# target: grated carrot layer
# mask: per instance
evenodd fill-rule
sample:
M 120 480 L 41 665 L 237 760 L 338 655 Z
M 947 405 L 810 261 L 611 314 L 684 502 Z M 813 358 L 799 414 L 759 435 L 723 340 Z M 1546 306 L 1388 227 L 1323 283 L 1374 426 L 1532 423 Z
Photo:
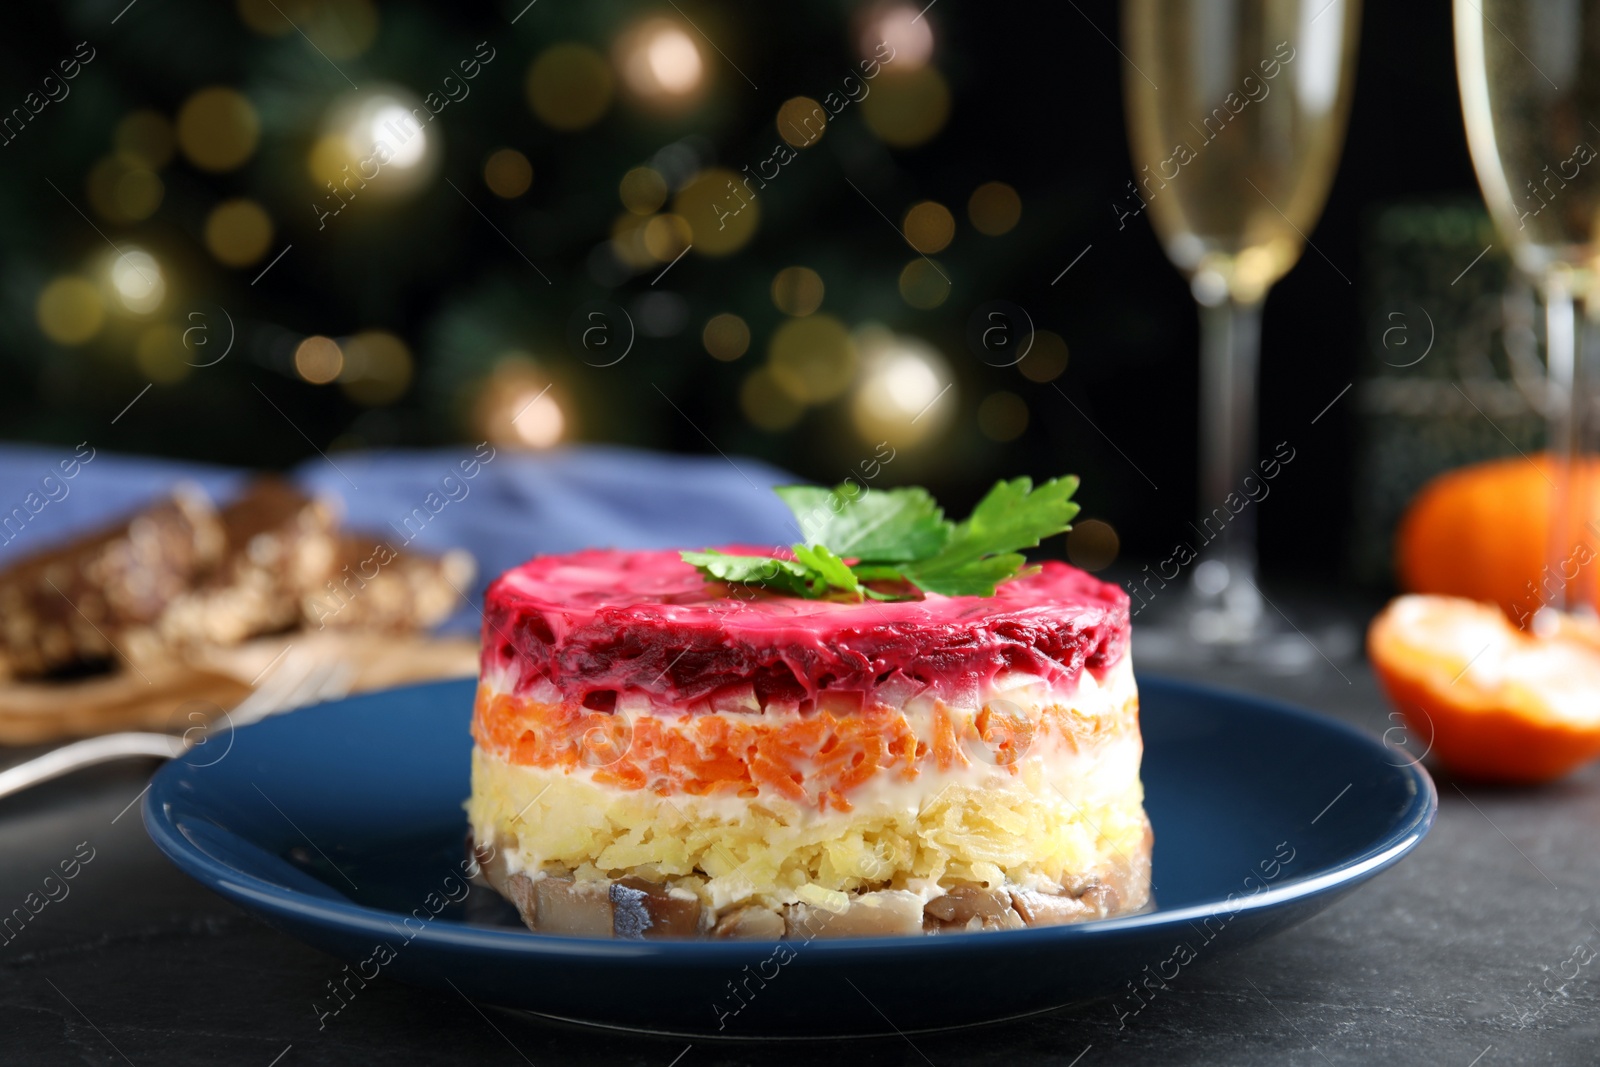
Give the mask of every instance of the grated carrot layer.
M 1031 714 L 1019 714 L 1015 705 L 960 709 L 935 700 L 924 720 L 925 739 L 904 710 L 877 704 L 843 715 L 824 710 L 802 716 L 751 714 L 626 714 L 536 701 L 479 686 L 472 730 L 479 746 L 511 764 L 569 771 L 588 770 L 595 782 L 628 791 L 649 790 L 659 795 L 758 797 L 766 791 L 797 804 L 845 812 L 852 810 L 850 794 L 880 776 L 909 782 L 931 767 L 946 771 L 980 762 L 1015 775 L 1022 760 L 1045 742 L 1066 744 L 1073 751 L 1103 742 L 1110 734 L 1137 729 L 1136 699 L 1106 715 L 1091 715 L 1063 704 L 1048 705 Z

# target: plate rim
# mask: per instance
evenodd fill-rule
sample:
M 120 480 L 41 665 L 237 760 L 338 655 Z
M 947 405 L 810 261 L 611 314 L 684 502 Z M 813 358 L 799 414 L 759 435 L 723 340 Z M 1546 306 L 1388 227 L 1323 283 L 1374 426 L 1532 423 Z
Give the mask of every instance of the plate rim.
M 1408 764 L 1383 764 L 1410 781 L 1413 793 L 1393 828 L 1366 848 L 1323 872 L 1237 898 L 1230 909 L 1228 898 L 1083 923 L 985 932 L 976 936 L 935 938 L 897 936 L 815 939 L 806 943 L 807 957 L 932 953 L 948 957 L 1005 948 L 1020 949 L 1109 938 L 1132 932 L 1151 932 L 1212 917 L 1269 911 L 1346 886 L 1352 888 L 1392 865 L 1418 846 L 1433 826 L 1438 810 L 1438 790 L 1424 765 L 1408 756 Z M 346 900 L 331 900 L 279 885 L 215 858 L 189 841 L 180 828 L 182 812 L 172 815 L 174 783 L 186 765 L 179 758 L 159 767 L 141 804 L 142 821 L 153 843 L 179 870 L 238 905 L 266 914 L 382 937 L 393 934 L 398 913 Z M 408 939 L 446 950 L 466 950 L 524 957 L 581 957 L 646 963 L 723 962 L 788 943 L 776 940 L 619 940 L 558 936 L 517 929 L 430 922 Z M 1297 705 L 1208 683 L 1138 672 L 1138 686 L 1183 691 L 1203 698 L 1253 706 L 1254 711 L 1286 716 L 1312 728 L 1341 733 L 1376 756 L 1389 747 L 1356 726 Z M 292 715 L 327 711 L 329 706 L 386 699 L 400 692 L 476 685 L 475 679 L 464 677 L 375 690 L 271 716 L 268 720 L 240 728 L 246 731 Z

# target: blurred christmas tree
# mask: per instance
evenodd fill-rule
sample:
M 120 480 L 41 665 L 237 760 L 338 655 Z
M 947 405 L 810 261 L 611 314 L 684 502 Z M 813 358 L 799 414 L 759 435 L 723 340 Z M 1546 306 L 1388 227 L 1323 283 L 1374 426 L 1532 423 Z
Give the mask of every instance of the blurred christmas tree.
M 1058 427 L 1030 425 L 1030 409 L 1067 367 L 1066 342 L 1010 305 L 989 307 L 1026 265 L 1034 291 L 1048 281 L 1036 258 L 1063 208 L 1023 201 L 998 171 L 1005 158 L 938 147 L 953 122 L 964 71 L 931 14 L 904 3 L 739 7 L 698 3 L 511 3 L 477 12 L 352 0 L 244 0 L 220 6 L 79 0 L 10 40 L 5 103 L 19 106 L 5 130 L 0 212 L 7 236 L 1 357 L 10 387 L 0 402 L 9 436 L 276 466 L 321 450 L 482 439 L 530 448 L 590 440 L 761 455 L 817 480 L 878 474 L 891 454 L 889 481 L 930 480 L 958 504 L 998 472 L 1058 473 L 1065 456 Z

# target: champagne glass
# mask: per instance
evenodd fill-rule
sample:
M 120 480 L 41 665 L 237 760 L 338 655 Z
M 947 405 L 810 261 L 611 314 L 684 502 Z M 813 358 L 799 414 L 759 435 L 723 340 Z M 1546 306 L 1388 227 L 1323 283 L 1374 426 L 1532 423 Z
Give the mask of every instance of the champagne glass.
M 1575 0 L 1454 0 L 1454 18 L 1457 67 L 1471 158 L 1490 213 L 1518 268 L 1532 278 L 1545 304 L 1549 445 L 1555 462 L 1549 476 L 1553 487 L 1545 572 L 1537 590 L 1541 609 L 1594 611 L 1594 569 L 1580 567 L 1595 542 L 1589 506 L 1589 464 L 1582 461 L 1596 441 L 1597 338 L 1594 323 L 1600 308 L 1595 296 L 1600 196 L 1600 7 Z M 1555 621 L 1543 611 L 1533 624 Z
M 1168 258 L 1188 276 L 1201 316 L 1200 513 L 1190 545 L 1196 552 L 1180 631 L 1154 648 L 1198 648 L 1207 660 L 1247 659 L 1290 668 L 1310 665 L 1316 657 L 1306 643 L 1265 615 L 1256 577 L 1255 511 L 1275 456 L 1256 447 L 1256 408 L 1261 308 L 1268 289 L 1297 262 L 1322 210 L 1337 166 L 1347 122 L 1360 17 L 1360 0 L 1124 0 L 1122 34 L 1129 62 L 1123 70 L 1135 175 L 1118 218 L 1147 211 Z

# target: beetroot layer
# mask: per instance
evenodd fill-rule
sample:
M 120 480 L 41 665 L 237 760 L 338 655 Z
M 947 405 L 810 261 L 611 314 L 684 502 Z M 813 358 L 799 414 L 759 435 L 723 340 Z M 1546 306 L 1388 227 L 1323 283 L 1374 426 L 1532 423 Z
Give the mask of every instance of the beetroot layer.
M 483 672 L 522 695 L 548 680 L 567 701 L 609 711 L 620 694 L 635 693 L 688 709 L 806 705 L 826 691 L 835 704 L 856 694 L 866 702 L 885 689 L 901 697 L 921 690 L 945 700 L 971 700 L 998 675 L 1011 670 L 1036 675 L 1055 685 L 1073 686 L 1084 668 L 1100 675 L 1124 656 L 1128 637 L 1128 600 L 1122 590 L 1063 563 L 1046 562 L 1036 574 L 1002 584 L 994 597 L 928 597 L 921 601 L 848 603 L 805 600 L 709 584 L 674 551 L 588 550 L 568 555 L 539 557 L 502 575 L 488 589 L 483 636 Z

